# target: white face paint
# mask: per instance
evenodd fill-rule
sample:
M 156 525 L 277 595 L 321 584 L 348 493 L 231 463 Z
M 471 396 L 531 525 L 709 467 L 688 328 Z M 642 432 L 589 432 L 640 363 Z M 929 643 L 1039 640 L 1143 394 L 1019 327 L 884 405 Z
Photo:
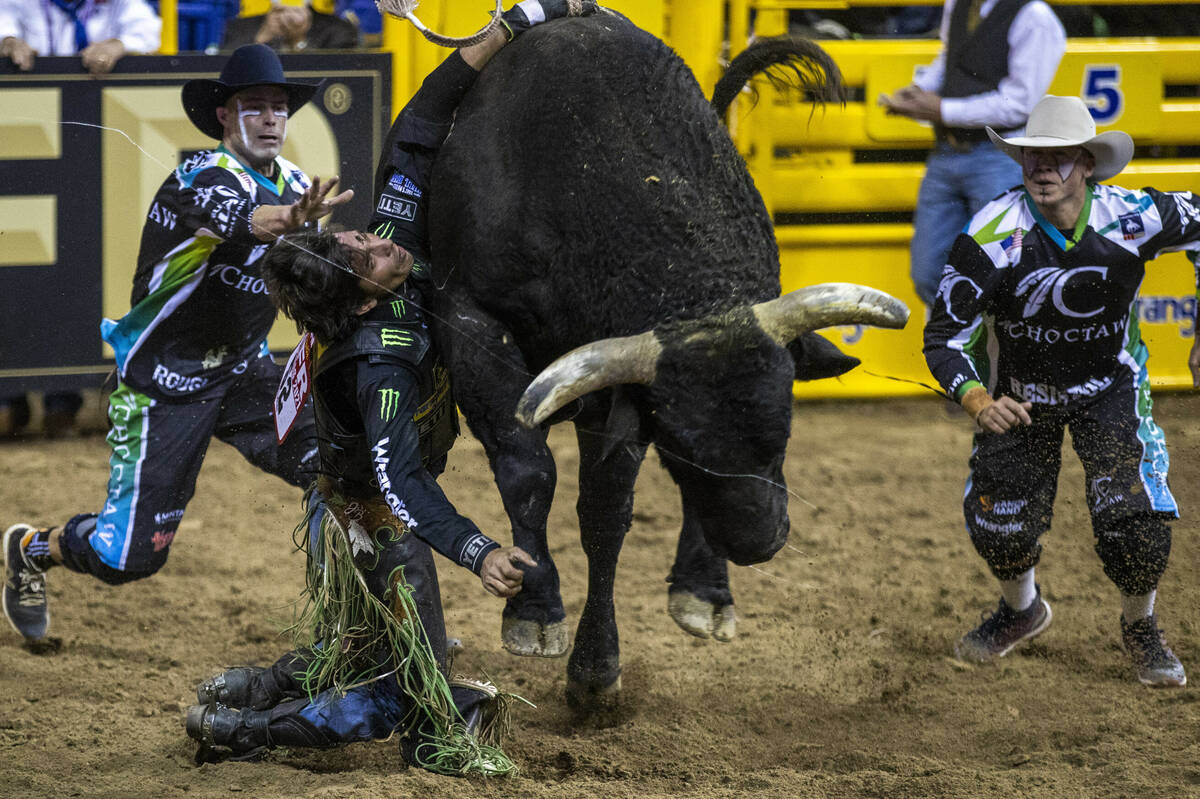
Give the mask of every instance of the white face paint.
M 273 172 L 272 162 L 279 154 L 287 135 L 288 110 L 287 95 L 282 88 L 272 86 L 260 86 L 239 92 L 223 110 L 222 124 L 225 128 L 224 143 L 243 163 L 265 174 Z
M 250 142 L 245 123 L 247 117 L 259 117 L 269 113 L 282 118 L 281 131 L 282 138 L 286 139 L 288 113 L 286 107 L 282 110 L 266 108 L 260 103 L 255 103 L 253 107 L 248 107 L 238 98 L 237 102 L 239 126 L 243 142 Z
M 1055 170 L 1063 183 L 1067 182 L 1083 154 L 1080 148 L 1069 148 L 1054 149 L 1042 148 L 1027 148 L 1022 151 L 1022 163 L 1024 175 L 1032 178 L 1040 166 L 1045 165 Z
M 1021 162 L 1023 174 L 1023 185 L 1041 212 L 1054 226 L 1064 230 L 1075 226 L 1087 194 L 1087 181 L 1094 172 L 1094 158 L 1083 148 L 1076 145 L 1057 148 L 1024 148 L 1021 153 Z

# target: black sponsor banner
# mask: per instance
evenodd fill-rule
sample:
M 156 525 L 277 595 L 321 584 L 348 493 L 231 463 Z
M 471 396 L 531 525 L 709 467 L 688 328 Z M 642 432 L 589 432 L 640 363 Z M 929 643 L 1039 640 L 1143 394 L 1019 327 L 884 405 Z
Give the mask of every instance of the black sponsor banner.
M 0 67 L 0 309 L 0 395 L 99 386 L 113 368 L 112 354 L 99 338 L 102 317 L 117 319 L 127 312 L 141 230 L 156 190 L 172 169 L 190 153 L 216 145 L 189 123 L 180 103 L 180 87 L 189 78 L 216 78 L 224 62 L 224 56 L 184 55 L 180 56 L 133 56 L 122 59 L 113 74 L 98 79 L 85 73 L 77 58 L 38 58 L 31 73 L 18 73 L 6 59 Z M 388 54 L 339 52 L 282 56 L 288 80 L 323 84 L 311 102 L 289 121 L 289 137 L 281 155 L 314 176 L 340 175 L 340 189 L 353 188 L 356 196 L 335 220 L 360 225 L 369 220 L 374 168 L 391 116 L 391 59 Z M 285 351 L 295 340 L 294 327 L 284 319 L 271 334 L 272 349 Z

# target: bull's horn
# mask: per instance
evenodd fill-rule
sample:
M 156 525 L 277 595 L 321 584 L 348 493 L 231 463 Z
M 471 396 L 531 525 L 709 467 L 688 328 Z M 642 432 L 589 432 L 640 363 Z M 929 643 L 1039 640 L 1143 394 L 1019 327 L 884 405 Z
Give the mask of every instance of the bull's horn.
M 375 0 L 378 10 L 398 18 L 408 20 L 428 40 L 438 45 L 450 48 L 468 47 L 482 41 L 499 25 L 503 11 L 502 0 L 496 0 L 496 6 L 492 18 L 486 26 L 471 36 L 463 38 L 446 37 L 427 28 L 415 15 L 415 10 L 418 4 L 417 0 Z
M 903 328 L 910 312 L 903 302 L 883 292 L 861 285 L 846 283 L 829 283 L 805 287 L 772 300 L 754 305 L 752 309 L 762 330 L 779 344 L 785 345 L 802 333 L 830 326 L 849 324 L 861 324 L 889 328 Z
M 558 358 L 541 372 L 528 387 L 518 403 L 516 415 L 521 424 L 532 429 L 566 404 L 588 393 L 614 385 L 630 383 L 649 384 L 655 379 L 658 358 L 663 348 L 652 332 L 627 337 L 604 339 L 580 347 Z

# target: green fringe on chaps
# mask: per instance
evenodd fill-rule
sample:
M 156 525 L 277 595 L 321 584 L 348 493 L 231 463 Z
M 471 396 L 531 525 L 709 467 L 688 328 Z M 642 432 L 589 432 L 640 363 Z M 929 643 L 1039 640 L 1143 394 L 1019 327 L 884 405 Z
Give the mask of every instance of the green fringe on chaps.
M 369 591 L 366 581 L 354 563 L 350 538 L 330 508 L 323 518 L 316 547 L 309 546 L 308 526 L 315 509 L 308 504 L 312 488 L 305 495 L 306 516 L 293 534 L 298 547 L 307 552 L 307 594 L 303 608 L 290 631 L 298 647 L 310 646 L 313 658 L 301 681 L 310 698 L 329 687 L 341 692 L 378 680 L 395 679 L 403 691 L 415 704 L 398 731 L 410 734 L 426 724 L 432 741 L 418 748 L 418 765 L 436 773 L 451 775 L 513 776 L 518 768 L 499 747 L 501 736 L 509 731 L 512 700 L 526 701 L 514 695 L 497 691 L 495 717 L 475 735 L 468 731 L 456 711 L 447 680 L 439 668 L 400 566 L 391 576 L 393 609 Z M 378 652 L 391 653 L 387 664 L 378 663 Z

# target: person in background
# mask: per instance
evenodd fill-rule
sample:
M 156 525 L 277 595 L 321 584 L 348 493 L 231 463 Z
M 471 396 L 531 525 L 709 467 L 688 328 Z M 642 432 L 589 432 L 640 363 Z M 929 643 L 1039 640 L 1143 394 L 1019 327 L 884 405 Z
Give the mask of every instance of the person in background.
M 130 53 L 152 53 L 161 47 L 161 20 L 146 0 L 0 0 L 0 56 L 8 58 L 23 72 L 32 69 L 36 56 L 80 56 L 84 68 L 94 75 L 108 74 L 123 56 Z
M 1021 183 L 1021 170 L 989 141 L 984 129 L 989 126 L 1008 135 L 1019 135 L 1035 103 L 1048 91 L 1066 46 L 1064 28 L 1044 0 L 946 0 L 941 25 L 942 50 L 932 64 L 917 74 L 913 83 L 878 101 L 890 113 L 933 124 L 936 138 L 918 194 L 911 245 L 911 274 L 917 295 L 931 308 L 949 249 L 966 223 L 988 200 Z
M 37 56 L 80 56 L 83 67 L 94 75 L 108 74 L 127 53 L 150 53 L 160 48 L 161 21 L 146 0 L 0 0 L 0 56 L 9 60 L 21 71 L 31 70 Z M 77 391 L 51 391 L 43 395 L 43 433 L 51 439 L 69 434 L 75 430 L 76 416 L 84 401 Z M 32 416 L 30 402 L 23 393 L 0 398 L 0 438 L 12 437 L 29 425 Z
M 355 24 L 340 17 L 315 11 L 306 0 L 274 0 L 267 14 L 234 18 L 227 21 L 222 39 L 222 49 L 232 49 L 245 44 L 254 43 L 265 44 L 280 52 L 287 51 L 329 49 L 353 49 L 359 45 L 359 31 Z
M 42 395 L 43 412 L 42 421 L 42 434 L 48 438 L 59 438 L 75 434 L 77 415 L 83 404 L 83 396 L 77 391 L 50 391 Z M 0 439 L 15 437 L 30 425 L 33 415 L 30 399 L 24 394 L 17 394 L 0 398 Z

